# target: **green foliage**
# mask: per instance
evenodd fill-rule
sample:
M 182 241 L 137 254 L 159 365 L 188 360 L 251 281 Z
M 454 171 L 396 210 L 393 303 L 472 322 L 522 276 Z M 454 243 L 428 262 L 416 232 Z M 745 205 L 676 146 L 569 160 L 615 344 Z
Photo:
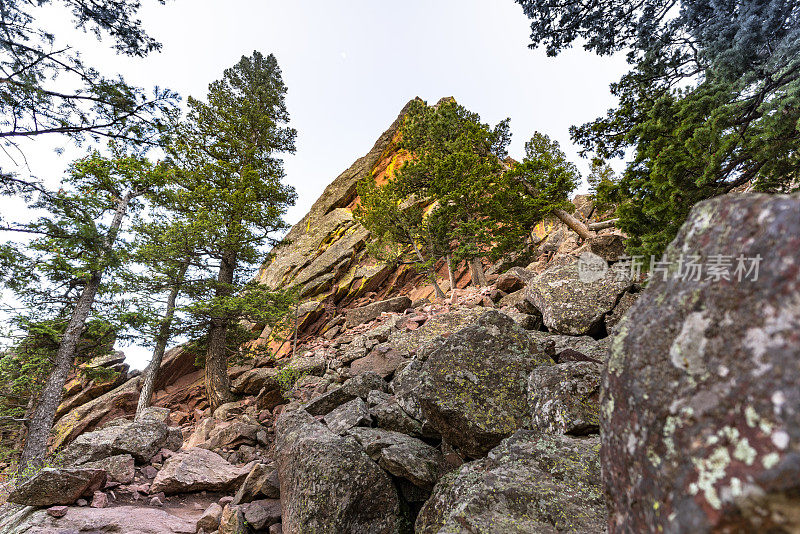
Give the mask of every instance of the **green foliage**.
M 292 390 L 298 381 L 309 374 L 310 372 L 294 368 L 289 364 L 279 370 L 275 377 L 280 387 L 282 395 L 286 400 L 290 400 Z
M 221 369 L 226 367 L 236 323 L 246 320 L 253 324 L 274 324 L 286 316 L 290 307 L 287 296 L 251 282 L 254 269 L 263 259 L 265 245 L 276 245 L 281 232 L 288 228 L 283 216 L 296 197 L 294 189 L 283 183 L 284 171 L 280 153 L 294 153 L 295 130 L 286 126 L 289 118 L 285 103 L 286 90 L 277 61 L 273 55 L 265 56 L 256 51 L 225 71 L 222 79 L 210 84 L 206 103 L 190 97 L 188 119 L 176 128 L 168 147 L 170 158 L 175 170 L 175 185 L 167 196 L 168 208 L 178 220 L 191 220 L 192 241 L 199 243 L 203 258 L 214 270 L 201 268 L 194 276 L 192 303 L 184 308 L 197 328 L 207 328 L 206 368 L 215 370 L 210 379 L 224 381 Z M 214 394 L 226 386 L 220 384 Z
M 379 188 L 372 176 L 363 180 L 357 185 L 362 204 L 355 211 L 356 218 L 371 232 L 374 239 L 373 248 L 397 257 L 410 246 L 425 253 L 417 256 L 418 263 L 429 269 L 435 261 L 448 255 L 457 261 L 489 256 L 494 259 L 522 249 L 533 225 L 556 209 L 573 210 L 568 195 L 576 187 L 580 177 L 576 167 L 567 160 L 557 143 L 537 132 L 527 144 L 525 161 L 510 168 L 503 160 L 510 137 L 508 121 L 504 121 L 493 128 L 480 122 L 480 117 L 451 100 L 444 100 L 432 108 L 419 101 L 413 102 L 403 125 L 401 147 L 415 155 Z
M 85 62 L 74 47 L 60 40 L 43 22 L 54 17 L 43 15 L 47 7 L 57 3 L 50 0 L 4 0 L 0 12 L 0 78 L 4 79 L 0 86 L 0 136 L 7 147 L 15 138 L 40 134 L 59 133 L 80 139 L 85 135 L 126 140 L 137 143 L 154 143 L 166 116 L 173 111 L 177 100 L 175 93 L 156 87 L 151 96 L 143 89 L 128 85 L 121 77 L 106 76 Z M 146 34 L 136 16 L 141 0 L 120 0 L 113 2 L 87 2 L 80 0 L 64 0 L 62 9 L 71 13 L 73 26 L 94 34 L 98 39 L 109 36 L 116 52 L 127 55 L 141 57 L 160 49 L 160 44 Z
M 598 185 L 597 196 L 602 202 L 619 202 L 619 226 L 630 235 L 629 250 L 636 254 L 660 254 L 676 233 L 694 203 L 745 186 L 765 192 L 787 192 L 800 188 L 800 4 L 799 0 L 715 2 L 708 0 L 682 0 L 676 11 L 673 2 L 654 0 L 610 7 L 601 2 L 565 0 L 547 3 L 518 0 L 532 21 L 533 46 L 544 44 L 553 56 L 577 39 L 585 39 L 585 48 L 607 55 L 627 48 L 632 70 L 611 88 L 621 102 L 605 116 L 572 131 L 574 139 L 601 158 L 624 156 L 632 147 L 634 156 L 618 183 Z

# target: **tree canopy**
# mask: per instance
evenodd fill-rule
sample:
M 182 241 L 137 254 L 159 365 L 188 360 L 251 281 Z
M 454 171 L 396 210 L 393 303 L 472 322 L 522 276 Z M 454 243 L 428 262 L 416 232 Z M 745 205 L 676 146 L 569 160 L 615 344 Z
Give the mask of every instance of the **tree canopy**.
M 617 185 L 601 188 L 601 199 L 619 201 L 619 226 L 629 234 L 629 247 L 633 253 L 659 254 L 674 236 L 694 202 L 743 187 L 770 192 L 786 192 L 798 188 L 800 127 L 800 2 L 793 0 L 716 2 L 708 0 L 648 0 L 636 3 L 563 0 L 545 3 L 517 0 L 532 21 L 532 48 L 541 45 L 553 56 L 581 39 L 585 48 L 603 55 L 627 50 L 632 70 L 610 88 L 621 102 L 604 117 L 572 130 L 573 138 L 584 146 L 584 152 L 605 159 L 626 155 L 632 148 L 632 158 Z

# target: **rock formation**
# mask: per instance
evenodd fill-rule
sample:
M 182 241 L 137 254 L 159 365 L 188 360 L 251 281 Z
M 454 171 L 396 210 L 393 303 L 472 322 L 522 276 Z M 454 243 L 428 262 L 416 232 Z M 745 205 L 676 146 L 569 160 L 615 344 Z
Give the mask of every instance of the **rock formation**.
M 727 196 L 698 206 L 667 256 L 676 262 L 681 255 L 761 255 L 764 261 L 758 282 L 653 280 L 644 291 L 622 264 L 621 235 L 608 229 L 584 243 L 557 221 L 544 221 L 533 230 L 530 248 L 518 257 L 487 266 L 489 287 L 470 287 L 466 265 L 457 270 L 455 300 L 436 301 L 429 283 L 411 268 L 374 263 L 363 248 L 369 236 L 352 218 L 357 180 L 373 174 L 379 181 L 406 157 L 395 149 L 400 116 L 369 153 L 338 177 L 266 261 L 257 279 L 271 287 L 302 286 L 297 352 L 265 330 L 256 343 L 270 346 L 275 357 L 244 362 L 228 370 L 237 400 L 210 412 L 202 392 L 203 371 L 194 367 L 195 356 L 178 347 L 166 354 L 152 408 L 139 421 L 131 421 L 140 386 L 138 376 L 104 389 L 86 383 L 74 391 L 56 426 L 57 463 L 13 490 L 0 512 L 0 533 L 63 531 L 113 531 L 139 533 L 351 532 L 355 533 L 634 532 L 791 531 L 798 529 L 797 476 L 800 400 L 795 384 L 800 343 L 799 197 Z M 611 268 L 590 280 L 582 279 L 578 266 L 587 256 Z M 587 223 L 599 217 L 589 199 L 577 197 L 575 216 Z

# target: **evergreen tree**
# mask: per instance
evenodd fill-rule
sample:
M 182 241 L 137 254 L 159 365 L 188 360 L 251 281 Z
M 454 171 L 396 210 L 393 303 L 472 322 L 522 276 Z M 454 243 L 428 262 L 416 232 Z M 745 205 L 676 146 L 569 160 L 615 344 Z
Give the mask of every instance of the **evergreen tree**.
M 409 110 L 401 130 L 401 147 L 413 154 L 414 158 L 405 163 L 396 173 L 396 188 L 400 195 L 414 197 L 437 203 L 430 214 L 431 222 L 427 226 L 428 230 L 436 227 L 438 237 L 429 241 L 440 249 L 445 248 L 445 256 L 456 261 L 466 260 L 470 265 L 473 283 L 480 285 L 487 285 L 480 259 L 492 253 L 501 255 L 523 240 L 526 234 L 518 220 L 505 216 L 519 206 L 518 197 L 514 195 L 503 196 L 508 184 L 504 183 L 502 159 L 506 157 L 506 147 L 510 141 L 509 120 L 503 121 L 493 128 L 481 122 L 478 115 L 457 104 L 453 99 L 444 99 L 431 108 L 421 101 L 415 101 Z M 502 197 L 507 204 L 498 202 Z
M 128 213 L 140 207 L 140 197 L 154 188 L 162 185 L 165 179 L 161 168 L 138 156 L 128 156 L 117 151 L 114 158 L 106 158 L 96 153 L 74 163 L 62 189 L 58 193 L 41 196 L 31 207 L 44 210 L 48 213 L 27 226 L 26 231 L 38 237 L 26 245 L 30 257 L 24 258 L 21 253 L 16 266 L 16 274 L 8 283 L 30 312 L 63 321 L 64 325 L 53 360 L 53 365 L 28 422 L 28 430 L 19 467 L 19 474 L 23 476 L 40 465 L 47 452 L 47 443 L 66 380 L 73 366 L 81 338 L 99 295 L 106 297 L 125 292 L 109 274 L 125 265 L 128 250 L 120 236 L 123 222 Z M 129 311 L 122 301 L 105 301 L 109 312 L 120 325 L 136 319 L 136 314 Z
M 525 193 L 525 209 L 529 220 L 537 221 L 554 214 L 583 238 L 591 237 L 587 228 L 568 213 L 574 206 L 569 199 L 569 195 L 577 186 L 580 180 L 580 175 L 576 166 L 569 161 L 557 142 L 552 140 L 544 134 L 536 132 L 525 146 L 525 156 L 522 163 L 514 165 L 506 174 L 507 178 L 520 185 Z
M 434 231 L 432 227 L 433 219 L 426 215 L 424 205 L 418 201 L 410 201 L 399 194 L 396 179 L 392 177 L 382 186 L 377 186 L 374 176 L 369 176 L 360 181 L 356 186 L 361 203 L 354 209 L 354 216 L 371 234 L 370 252 L 375 258 L 398 262 L 408 249 L 413 250 L 414 262 L 425 271 L 439 298 L 444 298 L 445 294 L 437 283 L 434 265 L 443 255 L 441 244 L 437 239 L 441 234 Z
M 189 311 L 197 316 L 206 318 L 208 326 L 205 342 L 206 388 L 211 406 L 215 408 L 232 399 L 227 371 L 231 333 L 240 320 L 249 317 L 253 323 L 269 322 L 286 313 L 289 299 L 283 294 L 266 292 L 260 285 L 245 283 L 262 258 L 263 246 L 277 244 L 279 234 L 288 227 L 282 216 L 296 198 L 293 188 L 282 183 L 284 174 L 282 161 L 277 154 L 294 152 L 295 130 L 286 126 L 289 118 L 285 103 L 286 90 L 275 56 L 254 52 L 251 56 L 242 58 L 234 67 L 226 70 L 222 79 L 210 85 L 206 103 L 189 98 L 190 115 L 169 150 L 180 169 L 174 207 L 180 213 L 190 214 L 202 228 L 204 252 L 217 266 L 216 276 L 208 281 L 209 294 L 204 300 L 193 304 Z
M 14 139 L 44 134 L 63 134 L 80 138 L 85 135 L 139 142 L 153 142 L 158 132 L 162 113 L 171 109 L 175 105 L 176 94 L 156 87 L 151 97 L 142 89 L 128 85 L 121 77 L 107 77 L 86 63 L 75 48 L 64 42 L 40 21 L 47 20 L 40 15 L 48 5 L 56 4 L 51 0 L 4 0 L 0 9 L 0 85 L 0 142 L 8 146 Z M 80 0 L 63 0 L 62 4 L 72 14 L 74 26 L 95 35 L 99 39 L 106 35 L 112 39 L 114 51 L 129 56 L 142 57 L 161 48 L 160 44 L 146 34 L 136 16 L 141 0 L 117 0 L 113 2 L 88 2 Z
M 137 406 L 136 417 L 140 416 L 150 405 L 156 381 L 168 343 L 178 333 L 184 332 L 186 319 L 180 312 L 179 299 L 181 295 L 190 297 L 194 294 L 190 275 L 202 272 L 200 253 L 202 246 L 202 233 L 193 219 L 179 219 L 164 209 L 151 214 L 151 220 L 138 224 L 134 230 L 136 236 L 135 263 L 143 269 L 134 278 L 133 285 L 140 296 L 138 305 L 147 310 L 145 314 L 150 320 L 144 323 L 145 344 L 153 344 L 153 355 L 143 374 L 142 386 Z
M 633 147 L 634 157 L 616 186 L 598 189 L 600 200 L 619 202 L 619 226 L 629 234 L 629 251 L 640 254 L 659 254 L 674 236 L 695 202 L 745 186 L 766 192 L 786 192 L 799 188 L 800 108 L 800 0 L 740 0 L 723 3 L 709 0 L 683 0 L 679 3 L 651 0 L 633 4 L 567 0 L 546 3 L 517 0 L 532 20 L 532 46 L 545 45 L 549 55 L 555 55 L 578 39 L 584 40 L 584 47 L 602 55 L 627 50 L 632 70 L 611 88 L 621 103 L 597 121 L 573 129 L 573 138 L 601 158 L 620 157 Z

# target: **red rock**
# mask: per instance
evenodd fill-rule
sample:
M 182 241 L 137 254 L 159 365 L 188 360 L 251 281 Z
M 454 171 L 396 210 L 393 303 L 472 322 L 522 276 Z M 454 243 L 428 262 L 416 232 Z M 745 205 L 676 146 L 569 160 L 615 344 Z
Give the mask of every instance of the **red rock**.
M 413 331 L 419 328 L 420 325 L 418 323 L 409 320 L 405 323 L 405 327 L 409 330 Z
M 102 492 L 98 491 L 94 493 L 91 504 L 91 508 L 106 508 L 108 505 L 108 498 L 106 494 Z
M 68 510 L 68 506 L 53 506 L 47 509 L 47 514 L 51 516 L 56 518 L 60 518 L 65 516 Z

